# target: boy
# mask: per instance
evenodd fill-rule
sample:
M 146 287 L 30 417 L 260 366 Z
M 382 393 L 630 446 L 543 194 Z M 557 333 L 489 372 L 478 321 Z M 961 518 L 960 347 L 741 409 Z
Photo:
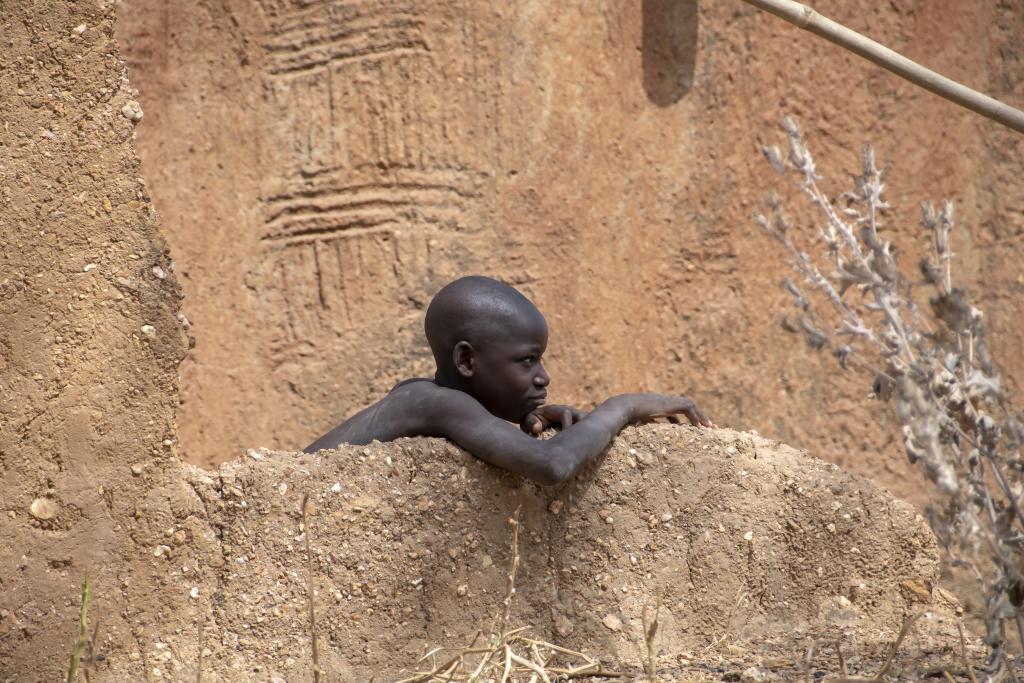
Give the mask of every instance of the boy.
M 486 277 L 472 276 L 459 279 L 442 288 L 427 307 L 424 330 L 436 362 L 435 378 L 414 378 L 399 383 L 381 400 L 351 417 L 306 448 L 307 454 L 345 443 L 363 445 L 373 440 L 388 441 L 401 437 L 430 436 L 447 438 L 480 459 L 543 484 L 557 484 L 572 476 L 580 467 L 601 453 L 624 426 L 662 416 L 685 415 L 693 425 L 714 427 L 689 398 L 654 394 L 626 394 L 609 398 L 587 415 L 569 406 L 545 405 L 550 378 L 540 362 L 547 345 L 548 332 L 545 318 L 527 298 L 510 286 Z M 531 437 L 554 425 L 562 431 L 547 441 Z

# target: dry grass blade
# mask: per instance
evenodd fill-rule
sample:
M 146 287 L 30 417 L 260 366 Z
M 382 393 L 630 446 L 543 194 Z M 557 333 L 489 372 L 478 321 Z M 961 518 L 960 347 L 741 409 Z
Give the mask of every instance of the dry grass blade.
M 913 615 L 907 615 L 904 619 L 899 633 L 891 648 L 886 660 L 882 667 L 873 680 L 877 682 L 881 682 L 892 666 L 898 653 L 900 646 L 914 624 L 920 617 L 922 613 L 918 613 Z
M 656 603 L 653 617 L 648 621 L 648 609 L 645 604 L 642 614 L 642 624 L 647 652 L 647 658 L 645 667 L 649 683 L 657 683 L 657 658 L 658 650 L 656 641 L 659 625 L 659 618 L 661 602 L 660 596 Z
M 736 612 L 748 599 L 748 593 L 741 588 L 737 591 L 736 600 L 725 617 L 725 628 L 720 636 L 714 638 L 710 644 L 704 648 L 704 652 L 710 651 L 722 644 L 731 634 L 731 624 Z
M 579 678 L 600 679 L 610 679 L 627 678 L 628 673 L 604 669 L 599 666 L 593 670 L 580 671 L 574 670 L 560 673 L 556 670 L 552 670 L 559 676 L 559 680 L 570 680 Z
M 507 575 L 507 589 L 503 604 L 503 608 L 499 633 L 501 633 L 503 639 L 507 636 L 513 598 L 515 590 L 515 582 L 520 560 L 518 548 L 519 521 L 521 506 L 519 506 L 508 521 L 511 529 L 511 558 Z
M 82 603 L 80 615 L 80 628 L 79 637 L 74 647 L 67 676 L 67 682 L 72 683 L 76 678 L 82 655 L 84 653 L 89 642 L 89 632 L 87 619 L 88 613 L 88 609 L 92 596 L 92 588 L 87 577 L 82 585 Z
M 968 677 L 972 683 L 978 683 L 977 679 L 975 676 L 973 669 L 968 660 L 966 650 L 966 641 L 963 626 L 958 618 L 957 625 L 961 648 L 960 654 L 963 666 Z
M 98 641 L 98 634 L 101 620 L 97 618 L 92 634 L 87 644 L 85 655 L 86 664 L 82 671 L 85 677 L 86 683 L 90 683 L 91 679 L 90 671 L 95 661 L 95 645 Z
M 311 530 L 307 519 L 314 511 L 308 493 L 303 496 L 301 507 L 301 515 L 305 541 L 305 550 L 307 565 L 307 575 L 306 580 L 308 615 L 310 633 L 314 683 L 319 683 L 321 674 L 316 626 L 313 563 L 310 542 Z
M 459 648 L 452 657 L 440 665 L 397 681 L 397 683 L 517 683 L 521 681 L 529 683 L 551 683 L 579 678 L 598 679 L 621 678 L 627 676 L 623 672 L 607 670 L 596 660 L 582 653 L 524 635 L 529 627 L 509 628 L 516 581 L 520 560 L 518 547 L 520 509 L 509 520 L 511 532 L 511 552 L 507 575 L 508 581 L 505 597 L 494 620 L 494 626 L 485 647 L 474 648 L 480 632 L 469 647 Z M 442 648 L 434 648 L 421 658 L 421 662 L 436 655 Z
M 205 644 L 205 618 L 200 619 L 198 633 L 198 650 L 196 674 L 196 683 L 202 683 L 203 671 L 203 663 Z
M 532 671 L 541 677 L 544 683 L 551 683 L 550 679 L 541 667 L 537 663 L 520 656 L 514 653 L 513 654 L 509 648 L 508 652 L 510 657 L 513 662 Z
M 804 663 L 805 683 L 811 683 L 812 678 L 811 671 L 811 665 L 815 652 L 815 647 L 816 643 L 812 641 L 808 646 L 804 658 Z
M 845 657 L 841 648 L 841 642 L 837 640 L 835 644 L 836 653 L 839 661 L 840 672 L 843 678 L 847 678 L 849 675 Z

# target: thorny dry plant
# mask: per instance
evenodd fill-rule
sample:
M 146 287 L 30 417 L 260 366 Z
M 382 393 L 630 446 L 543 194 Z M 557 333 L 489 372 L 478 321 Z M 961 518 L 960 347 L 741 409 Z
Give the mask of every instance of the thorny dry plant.
M 450 651 L 440 658 L 444 648 L 435 648 L 422 657 L 420 662 L 430 662 L 429 668 L 402 679 L 396 683 L 545 683 L 585 678 L 589 680 L 623 678 L 626 674 L 605 669 L 598 660 L 581 653 L 530 637 L 528 633 L 529 627 L 509 629 L 510 618 L 520 557 L 518 549 L 519 508 L 509 520 L 511 529 L 511 557 L 507 575 L 506 593 L 501 610 L 485 642 L 478 646 L 482 632 L 467 646 Z
M 788 138 L 788 152 L 766 147 L 764 154 L 777 173 L 788 175 L 824 220 L 818 231 L 818 247 L 812 255 L 795 241 L 806 236 L 792 227 L 777 196 L 770 197 L 770 216 L 757 215 L 757 223 L 784 248 L 803 284 L 786 279 L 783 284 L 792 295 L 798 312 L 796 322 L 783 321 L 788 330 L 802 333 L 811 349 L 830 349 L 842 368 L 855 367 L 870 373 L 874 398 L 893 399 L 908 460 L 918 463 L 937 493 L 929 520 L 952 565 L 968 569 L 983 594 L 990 671 L 1005 665 L 1007 654 L 1006 622 L 1014 624 L 1024 652 L 1024 515 L 1021 510 L 1024 468 L 1020 453 L 1024 436 L 1024 413 L 1013 413 L 987 351 L 983 313 L 969 301 L 966 291 L 955 284 L 952 266 L 953 204 L 946 200 L 939 209 L 924 203 L 922 223 L 931 244 L 917 264 L 918 274 L 910 275 L 900 269 L 890 242 L 879 233 L 890 206 L 884 199 L 884 173 L 877 166 L 872 148 L 864 148 L 861 173 L 854 178 L 854 188 L 831 200 L 820 187 L 821 178 L 796 122 L 787 117 L 782 124 Z M 926 292 L 927 306 L 918 306 Z

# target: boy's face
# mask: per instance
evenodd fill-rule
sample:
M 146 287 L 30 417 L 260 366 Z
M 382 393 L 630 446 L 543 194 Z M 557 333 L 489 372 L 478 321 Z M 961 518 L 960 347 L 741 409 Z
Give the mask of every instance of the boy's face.
M 548 341 L 547 325 L 542 315 L 535 309 L 517 316 L 491 335 L 489 341 L 474 349 L 473 375 L 470 381 L 472 393 L 490 413 L 508 421 L 518 423 L 530 412 L 545 402 L 550 378 L 540 362 Z

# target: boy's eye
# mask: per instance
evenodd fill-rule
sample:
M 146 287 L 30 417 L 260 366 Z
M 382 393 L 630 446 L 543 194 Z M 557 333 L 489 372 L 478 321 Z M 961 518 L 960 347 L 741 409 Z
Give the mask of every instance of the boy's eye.
M 528 356 L 521 359 L 521 362 L 527 365 L 531 365 L 536 362 L 536 357 L 534 356 Z

